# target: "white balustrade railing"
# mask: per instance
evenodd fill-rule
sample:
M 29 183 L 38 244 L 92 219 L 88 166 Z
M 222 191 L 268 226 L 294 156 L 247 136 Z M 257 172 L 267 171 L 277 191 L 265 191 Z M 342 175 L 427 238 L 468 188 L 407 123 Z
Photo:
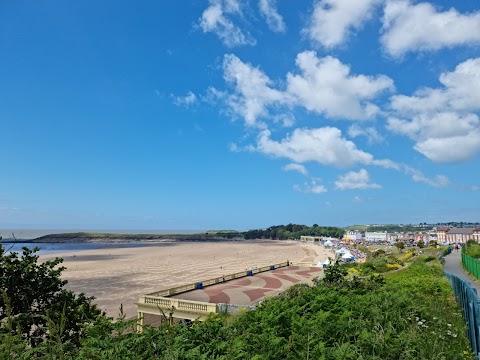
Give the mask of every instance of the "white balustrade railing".
M 224 276 L 193 283 L 188 284 L 177 287 L 162 290 L 154 292 L 147 294 L 148 296 L 159 297 L 167 297 L 175 295 L 194 290 L 198 288 L 198 284 L 201 283 L 201 286 L 204 287 L 213 285 L 235 279 L 243 277 L 248 276 L 251 271 L 251 274 L 255 274 L 271 270 L 271 266 L 266 266 L 258 268 L 254 268 L 248 271 L 244 271 L 232 274 L 224 275 Z M 275 269 L 285 267 L 289 265 L 288 261 L 273 265 Z

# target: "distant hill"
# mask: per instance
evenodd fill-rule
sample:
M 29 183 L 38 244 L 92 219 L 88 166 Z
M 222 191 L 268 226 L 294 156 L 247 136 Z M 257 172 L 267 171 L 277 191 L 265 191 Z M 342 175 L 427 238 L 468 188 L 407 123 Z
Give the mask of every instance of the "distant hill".
M 30 241 L 33 243 L 72 243 L 105 242 L 132 242 L 177 241 L 222 241 L 227 239 L 244 238 L 234 233 L 222 233 L 218 232 L 214 233 L 188 234 L 127 234 L 105 233 L 96 233 L 79 232 L 75 233 L 70 233 L 52 234 L 39 237 Z

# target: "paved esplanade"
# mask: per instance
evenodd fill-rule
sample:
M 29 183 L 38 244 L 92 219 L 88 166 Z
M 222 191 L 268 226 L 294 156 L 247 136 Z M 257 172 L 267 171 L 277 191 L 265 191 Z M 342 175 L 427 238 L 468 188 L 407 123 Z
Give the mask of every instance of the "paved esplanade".
M 479 296 L 480 296 L 480 286 L 476 283 L 475 283 L 473 279 L 470 275 L 466 273 L 462 266 L 461 261 L 461 250 L 457 251 L 453 248 L 452 253 L 444 257 L 445 261 L 444 268 L 445 271 L 457 276 L 465 281 L 471 285 L 471 287 L 476 289 Z

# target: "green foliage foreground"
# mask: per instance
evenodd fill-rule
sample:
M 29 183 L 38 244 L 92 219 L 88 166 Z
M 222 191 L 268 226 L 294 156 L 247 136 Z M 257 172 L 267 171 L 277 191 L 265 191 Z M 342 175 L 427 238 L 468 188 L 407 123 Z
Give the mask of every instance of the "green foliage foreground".
M 3 321 L 0 343 L 0 358 L 99 359 L 323 359 L 470 359 L 468 342 L 460 310 L 454 298 L 452 290 L 438 262 L 419 257 L 408 268 L 379 277 L 345 279 L 346 270 L 336 265 L 328 269 L 324 280 L 318 280 L 313 287 L 303 284 L 295 285 L 277 297 L 266 300 L 255 310 L 232 316 L 222 315 L 212 315 L 204 322 L 196 322 L 189 326 L 184 324 L 164 325 L 157 329 L 146 326 L 141 334 L 133 331 L 134 322 L 119 320 L 115 322 L 101 315 L 83 325 L 79 347 L 65 347 L 62 341 L 62 327 L 51 326 L 46 336 L 50 341 L 41 345 L 47 350 L 36 354 L 8 322 Z
M 464 253 L 470 256 L 475 259 L 480 259 L 480 244 L 475 240 L 469 240 L 468 239 L 467 244 L 463 249 Z

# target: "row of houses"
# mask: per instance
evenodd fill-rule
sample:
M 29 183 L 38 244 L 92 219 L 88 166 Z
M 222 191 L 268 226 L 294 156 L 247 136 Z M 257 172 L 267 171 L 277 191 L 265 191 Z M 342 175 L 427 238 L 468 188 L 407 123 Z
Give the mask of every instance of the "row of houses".
M 365 232 L 364 241 L 384 241 L 388 242 L 397 241 L 412 241 L 417 242 L 422 241 L 425 243 L 433 242 L 456 244 L 466 243 L 468 240 L 472 239 L 480 242 L 480 227 L 466 228 L 445 227 L 443 228 L 437 228 L 432 230 L 419 232 L 398 232 L 394 233 L 382 232 Z M 343 239 L 350 238 L 354 235 L 357 240 L 359 235 L 348 231 Z
M 480 242 L 480 227 L 461 228 L 449 227 L 439 227 L 431 230 L 419 232 L 397 232 L 391 233 L 384 231 L 366 232 L 363 234 L 357 230 L 346 231 L 342 241 L 355 243 L 360 242 L 395 242 L 399 241 L 408 242 L 417 242 L 422 241 L 427 244 L 433 241 L 434 242 L 456 244 L 464 243 L 471 239 Z M 315 241 L 338 240 L 329 237 L 309 236 L 301 236 L 301 241 Z

